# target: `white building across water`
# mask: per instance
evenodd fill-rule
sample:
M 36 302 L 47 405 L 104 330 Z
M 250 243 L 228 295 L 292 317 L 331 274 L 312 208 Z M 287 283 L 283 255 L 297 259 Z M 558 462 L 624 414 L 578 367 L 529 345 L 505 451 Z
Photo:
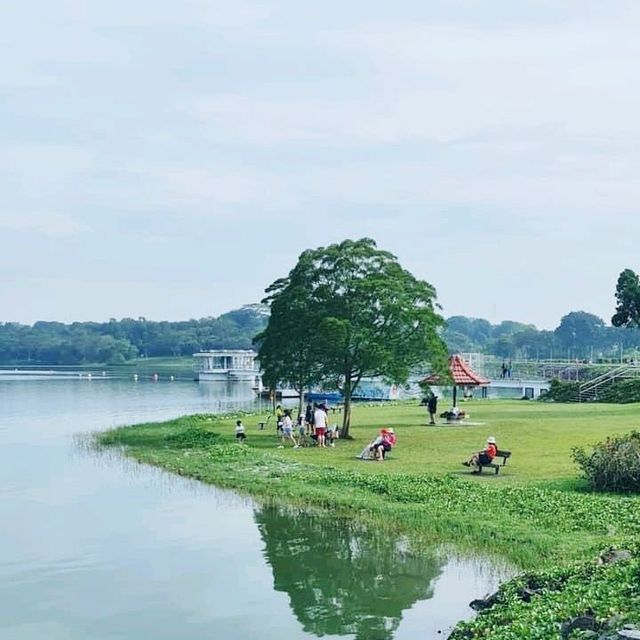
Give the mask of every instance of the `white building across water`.
M 239 381 L 256 383 L 260 373 L 256 361 L 257 354 L 251 350 L 211 350 L 192 354 L 196 361 L 195 367 L 199 381 Z

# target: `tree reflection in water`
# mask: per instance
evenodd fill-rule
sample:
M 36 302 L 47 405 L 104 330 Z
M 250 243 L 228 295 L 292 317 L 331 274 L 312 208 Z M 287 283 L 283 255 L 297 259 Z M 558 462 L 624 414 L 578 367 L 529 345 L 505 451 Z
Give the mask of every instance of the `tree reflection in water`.
M 359 640 L 391 640 L 402 618 L 402 613 L 418 601 L 433 597 L 433 581 L 441 572 L 445 559 L 435 555 L 420 555 L 411 553 L 405 540 L 398 540 L 388 533 L 365 526 L 352 520 L 301 512 L 292 512 L 276 506 L 266 506 L 255 510 L 255 518 L 265 545 L 265 557 L 273 569 L 275 590 L 288 593 L 293 611 L 305 631 L 317 635 L 353 635 Z

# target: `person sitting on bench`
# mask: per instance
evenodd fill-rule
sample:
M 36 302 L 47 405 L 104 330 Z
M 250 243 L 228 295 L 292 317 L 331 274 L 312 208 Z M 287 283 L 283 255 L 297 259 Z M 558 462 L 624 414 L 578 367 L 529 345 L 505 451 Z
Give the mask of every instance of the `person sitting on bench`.
M 487 439 L 487 444 L 484 450 L 476 452 L 472 455 L 468 461 L 462 462 L 466 466 L 472 466 L 479 470 L 480 465 L 491 464 L 494 458 L 496 457 L 498 450 L 495 437 L 491 436 Z
M 396 443 L 397 439 L 392 428 L 382 428 L 380 431 L 380 435 L 371 443 L 370 450 L 375 460 L 382 461 L 385 459 L 385 454 L 389 452 Z

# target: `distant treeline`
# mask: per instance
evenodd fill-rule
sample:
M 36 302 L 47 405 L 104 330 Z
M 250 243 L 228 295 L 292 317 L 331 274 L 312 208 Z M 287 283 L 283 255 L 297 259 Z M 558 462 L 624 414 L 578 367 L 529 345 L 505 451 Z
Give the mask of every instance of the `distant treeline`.
M 609 326 L 598 316 L 582 311 L 575 311 L 569 313 L 562 318 L 558 327 L 553 330 L 538 330 L 534 325 L 508 321 L 504 321 L 497 325 L 493 325 L 486 320 L 459 316 L 455 316 L 448 318 L 443 337 L 451 353 L 478 352 L 513 359 L 574 359 L 595 361 L 620 358 L 622 349 L 625 358 L 635 357 L 634 351 L 640 344 L 640 330 Z
M 255 303 L 217 317 L 175 322 L 161 322 L 127 318 L 103 323 L 93 322 L 77 322 L 70 324 L 40 321 L 31 326 L 14 323 L 0 323 L 0 365 L 75 365 L 89 363 L 121 364 L 138 357 L 167 357 L 188 356 L 200 350 L 226 348 L 251 349 L 254 336 L 265 328 L 268 318 L 268 308 Z M 586 312 L 579 311 L 566 314 L 555 330 L 538 330 L 534 325 L 508 321 L 495 325 L 483 319 L 455 316 L 449 318 L 442 335 L 451 353 L 478 352 L 503 358 L 600 360 L 619 358 L 621 345 L 625 357 L 634 357 L 633 350 L 640 345 L 640 330 L 607 326 L 601 318 Z
M 71 324 L 40 321 L 31 326 L 14 323 L 0 323 L 0 364 L 9 365 L 42 364 L 47 365 L 75 365 L 89 363 L 121 364 L 138 357 L 175 356 L 189 356 L 198 350 L 224 348 L 251 348 L 253 337 L 265 327 L 268 317 L 268 310 L 261 305 L 249 305 L 214 318 L 207 318 L 177 322 L 149 321 L 144 318 L 116 320 L 112 319 L 108 322 L 75 322 Z

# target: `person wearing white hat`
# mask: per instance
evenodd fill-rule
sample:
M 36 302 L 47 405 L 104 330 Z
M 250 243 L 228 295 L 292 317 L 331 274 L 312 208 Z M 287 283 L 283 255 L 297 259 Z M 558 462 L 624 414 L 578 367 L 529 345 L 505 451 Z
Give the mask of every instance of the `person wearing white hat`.
M 481 451 L 475 452 L 468 461 L 462 462 L 466 466 L 474 466 L 476 471 L 478 470 L 480 465 L 485 464 L 489 464 L 496 457 L 498 449 L 495 436 L 491 436 L 487 438 L 486 448 Z

